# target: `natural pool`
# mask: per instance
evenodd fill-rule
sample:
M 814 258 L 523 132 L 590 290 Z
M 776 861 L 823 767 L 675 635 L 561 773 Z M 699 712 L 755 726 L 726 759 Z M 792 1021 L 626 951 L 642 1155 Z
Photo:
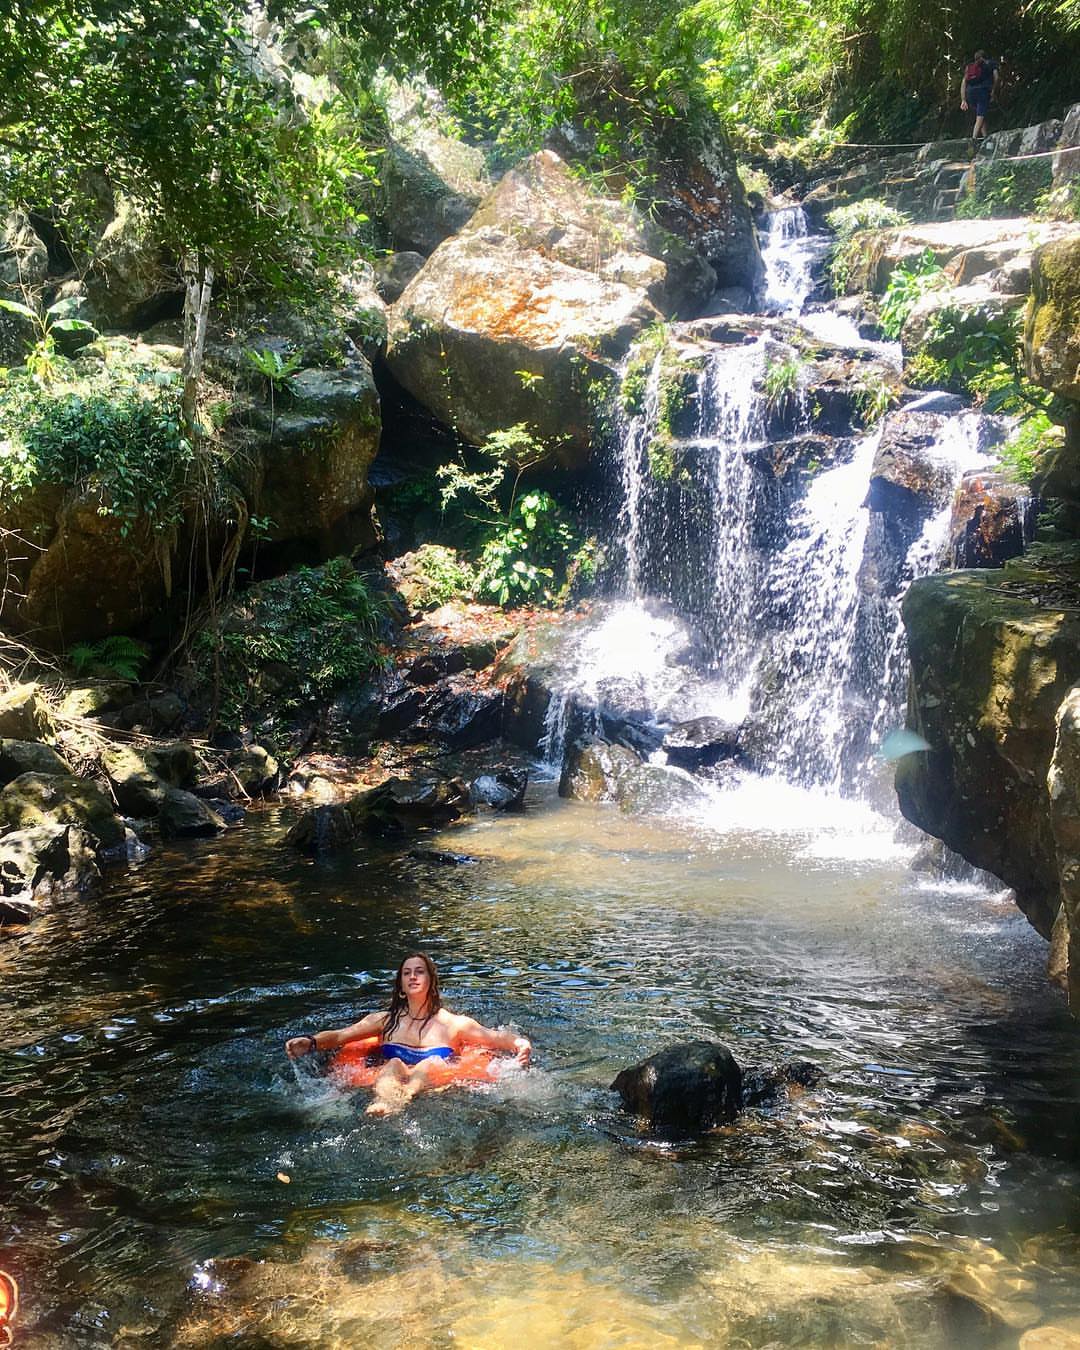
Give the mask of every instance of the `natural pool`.
M 287 814 L 270 808 L 223 840 L 160 850 L 93 904 L 69 902 L 23 936 L 0 943 L 0 1262 L 19 1277 L 23 1296 L 17 1346 L 911 1346 L 1018 1345 L 1023 1332 L 1050 1324 L 1080 1337 L 1080 1037 L 1044 976 L 1045 946 L 1007 899 L 972 886 L 919 881 L 884 824 L 860 810 L 775 786 L 754 784 L 719 801 L 711 819 L 631 819 L 608 807 L 562 802 L 540 784 L 522 817 L 488 816 L 422 842 L 471 854 L 476 864 L 446 868 L 385 848 L 329 863 L 303 860 L 279 847 Z M 287 1066 L 280 1045 L 287 1032 L 345 1023 L 383 1002 L 391 968 L 417 944 L 439 962 L 447 1004 L 489 1023 L 515 1022 L 534 1039 L 537 1069 L 487 1088 L 426 1098 L 392 1121 L 365 1119 L 362 1104 Z M 654 1143 L 641 1136 L 606 1088 L 617 1070 L 676 1038 L 720 1037 L 744 1064 L 808 1057 L 826 1071 L 821 1087 L 692 1144 Z M 1040 1332 L 1026 1346 L 1067 1345 Z

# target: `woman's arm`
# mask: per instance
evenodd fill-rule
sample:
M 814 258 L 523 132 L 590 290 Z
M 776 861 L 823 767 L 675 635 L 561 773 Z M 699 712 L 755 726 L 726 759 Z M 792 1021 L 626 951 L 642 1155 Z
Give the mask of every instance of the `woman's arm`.
M 493 1049 L 512 1052 L 521 1066 L 528 1066 L 531 1055 L 531 1042 L 525 1037 L 506 1031 L 490 1029 L 485 1027 L 471 1018 L 455 1015 L 454 1038 L 460 1041 Z
M 285 1043 L 285 1050 L 289 1057 L 294 1059 L 315 1051 L 325 1051 L 338 1049 L 352 1041 L 382 1034 L 387 1016 L 384 1011 L 367 1015 L 353 1025 L 339 1030 L 327 1029 L 310 1035 L 306 1034 L 288 1039 Z

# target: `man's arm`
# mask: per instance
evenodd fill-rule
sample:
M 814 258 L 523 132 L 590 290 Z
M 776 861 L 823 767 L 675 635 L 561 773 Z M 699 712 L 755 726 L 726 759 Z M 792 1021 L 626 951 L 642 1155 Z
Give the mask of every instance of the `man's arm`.
M 294 1037 L 286 1041 L 285 1049 L 290 1058 L 294 1059 L 315 1051 L 335 1050 L 353 1041 L 382 1034 L 387 1015 L 384 1011 L 369 1014 L 350 1026 L 342 1029 L 326 1029 L 313 1034 Z
M 960 107 L 962 111 L 968 111 L 967 92 L 967 78 L 965 73 L 962 79 L 961 90 L 961 100 Z

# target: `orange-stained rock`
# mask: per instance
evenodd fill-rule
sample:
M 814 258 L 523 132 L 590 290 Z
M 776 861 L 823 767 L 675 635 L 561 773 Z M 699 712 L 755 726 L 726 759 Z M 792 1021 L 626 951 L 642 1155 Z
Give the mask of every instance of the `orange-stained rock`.
M 591 194 L 552 151 L 542 151 L 505 176 L 459 235 L 441 244 L 392 308 L 388 362 L 397 379 L 425 407 L 476 444 L 494 431 L 523 422 L 548 446 L 553 458 L 570 468 L 582 465 L 590 452 L 595 401 L 612 378 L 616 363 L 642 329 L 676 307 L 684 314 L 704 302 L 716 282 L 714 272 L 688 247 L 648 225 L 631 206 Z

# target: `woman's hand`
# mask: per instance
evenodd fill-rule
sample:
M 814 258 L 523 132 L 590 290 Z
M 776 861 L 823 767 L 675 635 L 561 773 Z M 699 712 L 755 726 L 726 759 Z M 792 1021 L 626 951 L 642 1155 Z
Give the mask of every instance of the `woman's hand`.
M 530 1041 L 526 1037 L 519 1036 L 514 1038 L 514 1048 L 516 1061 L 523 1067 L 528 1067 L 530 1062 L 532 1046 Z
M 302 1035 L 288 1039 L 285 1043 L 285 1051 L 289 1058 L 294 1060 L 318 1049 L 316 1037 L 308 1035 Z

